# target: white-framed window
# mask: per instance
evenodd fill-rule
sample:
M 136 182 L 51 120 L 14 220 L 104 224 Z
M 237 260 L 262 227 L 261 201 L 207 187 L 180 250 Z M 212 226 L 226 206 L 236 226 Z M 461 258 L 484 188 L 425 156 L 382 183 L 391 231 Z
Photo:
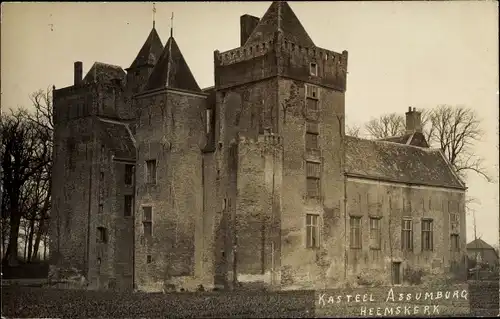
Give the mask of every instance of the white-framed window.
M 319 88 L 316 86 L 308 84 L 307 83 L 305 87 L 306 89 L 306 106 L 307 110 L 312 111 L 318 111 L 319 109 Z
M 317 76 L 318 74 L 318 65 L 316 63 L 312 62 L 310 64 L 310 75 L 313 76 Z
M 319 215 L 311 214 L 306 214 L 306 247 L 309 248 L 319 248 Z
M 402 221 L 402 227 L 401 240 L 402 250 L 405 251 L 413 251 L 413 224 L 412 219 L 406 218 L 405 217 Z

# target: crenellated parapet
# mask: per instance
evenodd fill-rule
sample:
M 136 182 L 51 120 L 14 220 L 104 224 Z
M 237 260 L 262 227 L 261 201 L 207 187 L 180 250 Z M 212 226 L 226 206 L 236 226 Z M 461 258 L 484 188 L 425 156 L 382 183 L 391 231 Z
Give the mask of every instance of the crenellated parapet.
M 265 132 L 264 134 L 260 134 L 257 139 L 244 136 L 240 135 L 238 139 L 239 149 L 242 150 L 256 152 L 260 152 L 264 155 L 265 154 L 271 154 L 275 153 L 280 155 L 283 147 L 283 140 L 281 136 L 277 134 Z
M 314 46 L 306 47 L 285 39 L 280 32 L 276 32 L 272 38 L 266 41 L 241 47 L 223 52 L 214 51 L 215 79 L 215 86 L 219 89 L 223 89 L 265 79 L 274 76 L 282 76 L 331 88 L 340 91 L 345 92 L 348 61 L 348 51 L 340 53 Z
M 215 51 L 214 56 L 217 66 L 225 66 L 237 63 L 248 60 L 268 54 L 270 52 L 274 51 L 273 42 L 271 39 L 270 41 L 264 42 L 250 46 L 246 47 L 241 47 L 227 51 L 223 52 Z

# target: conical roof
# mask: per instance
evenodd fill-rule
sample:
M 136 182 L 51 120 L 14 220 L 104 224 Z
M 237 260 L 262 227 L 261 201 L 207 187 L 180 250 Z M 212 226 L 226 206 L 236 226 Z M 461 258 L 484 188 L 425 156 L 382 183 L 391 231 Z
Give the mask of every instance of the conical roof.
M 155 28 L 153 27 L 145 42 L 139 52 L 137 56 L 130 66 L 130 69 L 135 68 L 146 65 L 150 65 L 153 66 L 158 59 L 161 54 L 163 50 L 163 45 L 159 36 Z
M 306 47 L 313 47 L 315 46 L 312 40 L 307 33 L 299 20 L 287 2 L 274 1 L 260 20 L 258 24 L 246 42 L 245 46 L 256 44 L 267 41 L 273 38 L 275 32 L 279 30 L 282 32 L 284 39 L 301 46 Z
M 149 78 L 144 90 L 151 90 L 166 87 L 192 91 L 197 92 L 202 92 L 189 68 L 174 38 L 171 36 L 168 40 L 163 51 L 156 64 Z

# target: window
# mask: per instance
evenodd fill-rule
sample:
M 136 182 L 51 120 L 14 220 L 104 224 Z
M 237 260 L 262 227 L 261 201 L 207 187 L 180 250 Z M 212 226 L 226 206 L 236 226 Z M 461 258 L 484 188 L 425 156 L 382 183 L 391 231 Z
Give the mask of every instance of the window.
M 102 170 L 100 173 L 100 182 L 103 182 L 104 180 L 104 173 Z
M 319 216 L 317 215 L 307 214 L 306 217 L 306 247 L 309 248 L 318 248 L 319 246 L 319 229 L 318 224 Z
M 310 75 L 315 76 L 319 75 L 318 74 L 318 67 L 316 63 L 310 63 Z
M 306 149 L 319 149 L 318 134 L 306 132 Z
M 124 215 L 127 216 L 132 216 L 133 212 L 133 196 L 131 195 L 125 195 L 124 198 Z
M 156 184 L 156 160 L 150 160 L 146 161 L 146 183 L 151 184 Z
M 376 250 L 380 250 L 381 248 L 381 235 L 380 218 L 370 218 L 370 249 Z
M 450 213 L 450 231 L 453 233 L 458 233 L 459 231 L 459 223 L 458 214 L 454 213 Z
M 319 149 L 319 127 L 318 123 L 308 121 L 307 123 L 306 121 L 306 136 L 305 141 L 307 150 L 312 150 Z
M 212 110 L 208 109 L 206 111 L 206 132 L 207 134 L 210 133 L 210 130 L 212 118 Z
M 146 206 L 144 207 L 143 208 L 143 224 L 144 236 L 147 238 L 151 238 L 152 236 L 152 207 L 150 206 Z
M 134 165 L 130 164 L 126 164 L 125 167 L 125 176 L 124 181 L 126 185 L 131 185 L 133 184 L 134 170 Z
M 311 85 L 306 85 L 306 97 L 309 98 L 318 99 L 319 96 L 318 91 L 318 87 Z
M 151 255 L 147 255 L 147 262 L 149 265 L 152 261 L 152 256 Z
M 423 219 L 422 222 L 422 230 L 421 228 L 422 234 L 421 236 L 422 240 L 422 251 L 432 251 L 433 249 L 433 221 L 429 219 Z
M 97 227 L 97 243 L 107 243 L 108 238 L 107 237 L 107 229 L 103 227 Z
M 401 284 L 401 263 L 399 262 L 393 262 L 392 265 L 392 278 L 393 284 L 397 285 Z
M 361 249 L 362 247 L 361 226 L 361 217 L 353 216 L 351 216 L 350 221 L 350 248 L 355 249 Z
M 310 162 L 306 162 L 307 187 L 307 196 L 311 198 L 318 198 L 320 195 L 320 178 L 321 174 L 320 163 Z
M 100 201 L 98 209 L 98 213 L 103 213 L 103 203 L 101 202 Z
M 410 219 L 403 219 L 402 224 L 402 233 L 401 238 L 402 250 L 408 251 L 412 251 L 413 249 L 413 237 L 412 220 Z
M 307 106 L 307 110 L 312 111 L 317 111 L 318 109 L 318 101 L 317 99 L 309 98 L 309 96 L 306 100 Z
M 306 85 L 306 104 L 307 110 L 317 111 L 318 109 L 318 96 L 319 96 L 317 87 L 309 85 Z
M 457 234 L 451 234 L 450 238 L 451 244 L 451 250 L 455 252 L 460 251 L 460 246 L 459 235 Z

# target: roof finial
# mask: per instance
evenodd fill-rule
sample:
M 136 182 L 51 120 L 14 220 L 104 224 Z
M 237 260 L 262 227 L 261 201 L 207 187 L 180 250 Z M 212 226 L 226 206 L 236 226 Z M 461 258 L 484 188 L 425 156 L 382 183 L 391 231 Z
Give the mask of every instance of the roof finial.
M 153 10 L 152 8 L 153 14 L 153 28 L 155 28 L 155 17 L 156 9 L 154 1 L 153 4 Z
M 173 37 L 173 24 L 174 14 L 172 11 L 171 16 L 171 26 L 170 33 L 170 37 Z

